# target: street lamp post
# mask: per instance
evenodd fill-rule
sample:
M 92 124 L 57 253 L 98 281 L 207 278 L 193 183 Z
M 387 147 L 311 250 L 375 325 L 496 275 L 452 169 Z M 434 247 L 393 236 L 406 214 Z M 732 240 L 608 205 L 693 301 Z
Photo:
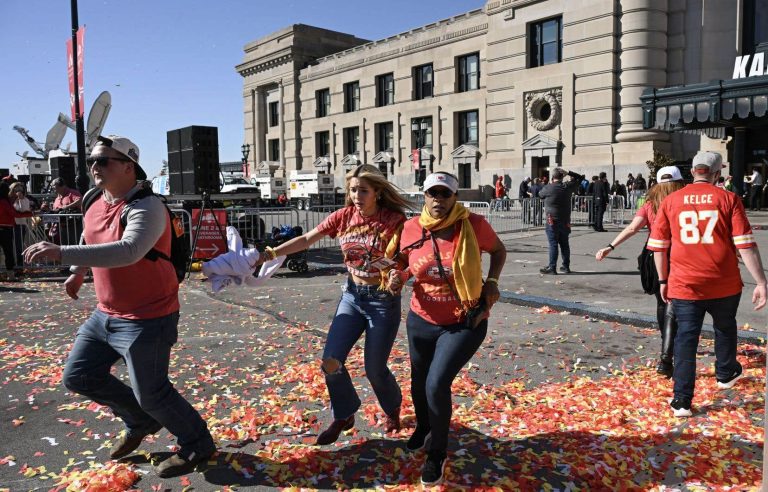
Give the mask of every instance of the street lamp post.
M 248 166 L 247 162 L 249 154 L 250 154 L 250 144 L 246 143 L 244 143 L 241 147 L 241 152 L 243 157 L 242 161 L 243 165 L 243 172 L 245 176 L 245 177 L 249 177 Z

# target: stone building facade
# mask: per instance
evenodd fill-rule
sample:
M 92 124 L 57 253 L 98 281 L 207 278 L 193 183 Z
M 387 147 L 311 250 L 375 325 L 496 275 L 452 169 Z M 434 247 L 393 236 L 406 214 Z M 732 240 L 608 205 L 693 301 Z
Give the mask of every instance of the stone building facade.
M 640 96 L 645 89 L 730 77 L 740 46 L 744 0 L 713 2 L 701 0 L 489 0 L 482 8 L 372 42 L 354 36 L 303 25 L 294 25 L 246 45 L 244 62 L 236 67 L 244 81 L 245 142 L 251 144 L 250 168 L 279 163 L 283 169 L 316 169 L 341 176 L 358 163 L 377 164 L 400 188 L 413 191 L 426 173 L 442 170 L 458 175 L 463 189 L 487 192 L 497 175 L 504 175 L 510 185 L 560 166 L 592 175 L 604 171 L 623 182 L 629 172 L 647 174 L 646 161 L 652 159 L 655 149 L 686 161 L 700 148 L 727 150 L 725 140 L 644 128 Z

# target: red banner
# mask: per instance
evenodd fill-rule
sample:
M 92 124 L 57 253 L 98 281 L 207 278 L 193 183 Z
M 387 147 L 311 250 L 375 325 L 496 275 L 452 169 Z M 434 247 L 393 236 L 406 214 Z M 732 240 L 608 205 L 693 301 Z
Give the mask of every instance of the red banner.
M 418 170 L 420 167 L 421 162 L 420 161 L 421 153 L 420 149 L 413 149 L 411 154 L 412 166 L 414 170 Z
M 77 59 L 78 71 L 77 75 L 78 81 L 79 109 L 79 115 L 75 115 L 75 93 L 73 49 L 71 38 L 66 41 L 69 86 L 71 111 L 71 117 L 74 122 L 78 116 L 82 118 L 84 114 L 84 73 L 83 69 L 84 61 L 84 37 L 85 27 L 80 27 L 77 32 Z
M 226 234 L 227 218 L 225 210 L 206 210 L 201 222 L 199 232 L 197 229 L 198 220 L 200 216 L 201 209 L 192 209 L 192 228 L 193 240 L 196 234 L 197 240 L 195 250 L 192 255 L 194 259 L 210 259 L 227 252 Z M 219 225 L 221 229 L 217 226 L 217 220 Z

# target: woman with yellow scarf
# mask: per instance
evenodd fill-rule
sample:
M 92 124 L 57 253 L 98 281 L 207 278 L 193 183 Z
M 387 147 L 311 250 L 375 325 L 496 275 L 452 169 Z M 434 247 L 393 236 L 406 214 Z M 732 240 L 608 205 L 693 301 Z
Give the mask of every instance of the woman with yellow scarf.
M 425 204 L 420 216 L 406 221 L 399 239 L 400 252 L 407 257 L 408 268 L 402 272 L 393 270 L 388 273 L 389 289 L 397 294 L 408 276 L 414 276 L 413 293 L 406 323 L 411 365 L 411 387 L 417 425 L 407 444 L 409 450 L 414 452 L 427 446 L 427 457 L 422 469 L 421 481 L 425 485 L 435 485 L 442 481 L 447 460 L 447 442 L 452 409 L 451 384 L 461 369 L 474 355 L 486 336 L 490 309 L 499 298 L 498 279 L 506 258 L 506 250 L 485 218 L 469 212 L 457 199 L 458 181 L 451 173 L 438 172 L 428 176 L 424 183 Z M 490 254 L 490 267 L 485 282 L 482 277 L 481 255 L 483 251 Z

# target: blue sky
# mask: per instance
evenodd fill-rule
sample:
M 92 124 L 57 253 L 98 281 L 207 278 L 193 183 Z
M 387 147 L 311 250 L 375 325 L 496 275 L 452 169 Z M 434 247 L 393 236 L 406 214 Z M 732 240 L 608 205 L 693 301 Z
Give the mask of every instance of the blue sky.
M 240 146 L 243 142 L 242 79 L 234 68 L 243 58 L 243 46 L 251 41 L 292 24 L 302 23 L 349 33 L 365 39 L 375 40 L 482 7 L 485 0 L 433 0 L 329 1 L 293 0 L 274 1 L 220 0 L 79 0 L 79 22 L 86 27 L 84 68 L 86 116 L 94 99 L 104 90 L 111 92 L 113 105 L 104 132 L 129 136 L 140 146 L 142 164 L 150 176 L 156 174 L 167 155 L 166 131 L 191 125 L 218 126 L 220 161 L 241 160 Z M 25 127 L 37 141 L 44 141 L 59 112 L 69 115 L 65 41 L 71 36 L 70 4 L 68 0 L 0 0 L 0 64 L 4 68 L 0 83 L 0 91 L 3 95 L 0 113 L 0 168 L 7 168 L 18 159 L 16 152 L 31 151 L 12 126 Z M 69 131 L 63 142 L 76 146 L 75 132 Z

